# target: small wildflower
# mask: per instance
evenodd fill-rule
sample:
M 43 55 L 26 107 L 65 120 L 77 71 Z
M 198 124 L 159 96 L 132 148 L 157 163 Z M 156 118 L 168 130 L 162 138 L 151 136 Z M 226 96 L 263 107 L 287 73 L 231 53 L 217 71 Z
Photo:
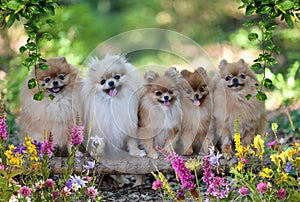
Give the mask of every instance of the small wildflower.
M 41 151 L 44 157 L 45 154 L 46 155 L 48 155 L 48 157 L 51 157 L 54 150 L 54 145 L 55 145 L 52 134 L 50 132 L 50 135 L 48 139 L 43 143 L 42 142 Z
M 22 155 L 22 154 L 26 153 L 27 147 L 23 145 L 20 145 L 16 147 L 13 151 L 14 155 L 18 154 Z
M 86 170 L 90 170 L 94 168 L 95 166 L 95 161 L 88 161 L 86 165 L 83 165 L 83 168 Z
M 273 170 L 269 168 L 265 168 L 258 174 L 264 179 L 268 178 L 266 179 L 268 179 L 272 178 L 273 174 Z
M 185 199 L 185 194 L 183 189 L 182 188 L 178 190 L 177 191 L 177 195 L 176 196 L 177 200 L 180 200 L 178 201 L 183 200 Z
M 83 140 L 83 135 L 84 127 L 82 126 L 77 126 L 75 125 L 72 129 L 71 138 L 71 142 L 73 146 L 79 145 Z
M 185 166 L 190 170 L 194 170 L 200 167 L 202 163 L 199 159 L 189 159 L 185 162 Z
M 2 119 L 0 116 L 0 137 L 2 140 L 6 140 L 7 135 L 7 131 L 6 118 L 4 115 Z
M 284 199 L 286 197 L 286 193 L 287 194 L 285 189 L 283 188 L 282 188 L 278 190 L 277 194 L 276 194 L 278 199 Z
M 239 161 L 236 167 L 237 170 L 240 171 L 242 170 L 245 165 L 245 163 L 244 163 L 240 161 Z
M 88 183 L 84 180 L 80 178 L 82 177 L 75 175 L 73 177 L 72 175 L 70 179 L 72 183 L 73 184 L 77 184 L 79 188 L 85 187 L 85 184 Z
M 52 192 L 52 200 L 55 201 L 56 201 L 56 198 L 57 200 L 60 195 L 60 193 L 57 189 L 56 191 Z
M 286 174 L 287 173 L 289 173 L 292 169 L 293 168 L 291 163 L 289 162 L 291 161 L 287 161 L 285 169 Z
M 213 146 L 209 148 L 210 153 L 209 155 L 210 159 L 210 163 L 213 165 L 219 165 L 219 160 L 221 156 L 222 158 L 222 153 L 221 155 L 218 151 L 216 155 L 215 155 L 214 151 L 214 147 Z
M 5 168 L 6 167 L 2 164 L 0 164 L 0 170 L 4 170 Z
M 98 190 L 93 186 L 89 187 L 87 187 L 86 192 L 87 195 L 92 199 L 96 198 L 98 194 Z
M 75 192 L 78 191 L 79 187 L 80 188 L 78 184 L 76 183 L 72 183 L 72 185 L 71 190 Z
M 262 194 L 264 194 L 268 189 L 268 184 L 263 182 L 259 182 L 261 183 L 257 184 L 256 189 Z
M 270 147 L 274 147 L 277 143 L 277 141 L 275 139 L 274 141 L 267 143 L 266 146 Z
M 87 183 L 91 183 L 92 181 L 92 177 L 88 176 L 86 176 L 85 179 L 87 182 Z
M 163 187 L 163 183 L 159 180 L 155 180 L 152 185 L 152 189 L 155 190 L 159 189 L 159 188 Z
M 277 132 L 278 124 L 276 123 L 272 123 L 271 127 L 273 132 L 276 134 Z
M 66 197 L 71 195 L 70 189 L 67 187 L 63 187 L 61 193 L 64 197 Z
M 29 187 L 25 186 L 24 186 L 20 188 L 19 192 L 22 196 L 27 197 L 29 197 L 31 195 L 31 191 Z
M 240 195 L 245 196 L 247 196 L 249 194 L 248 189 L 247 187 L 241 187 L 238 191 Z
M 47 179 L 45 183 L 46 186 L 50 188 L 54 187 L 55 186 L 55 182 L 51 179 Z
M 262 155 L 264 154 L 264 140 L 260 137 L 262 136 L 258 135 L 254 137 L 253 145 L 256 150 L 255 154 L 261 159 L 262 159 Z
M 38 183 L 37 181 L 35 185 L 36 189 L 40 189 L 44 187 L 45 183 L 43 180 L 39 180 Z
M 72 184 L 73 184 L 71 180 L 69 180 L 66 182 L 66 186 L 70 189 L 72 188 Z

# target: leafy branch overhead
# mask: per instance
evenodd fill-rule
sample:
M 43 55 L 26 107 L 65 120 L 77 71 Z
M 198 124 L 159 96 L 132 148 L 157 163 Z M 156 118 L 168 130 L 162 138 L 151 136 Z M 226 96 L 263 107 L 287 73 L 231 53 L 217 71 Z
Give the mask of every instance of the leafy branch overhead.
M 34 66 L 37 62 L 44 62 L 46 61 L 39 52 L 39 42 L 42 40 L 46 40 L 50 41 L 54 37 L 48 32 L 40 32 L 44 25 L 47 25 L 51 27 L 55 27 L 55 22 L 50 19 L 44 19 L 45 16 L 54 15 L 55 13 L 55 8 L 57 0 L 29 0 L 25 1 L 11 0 L 6 1 L 1 1 L 0 6 L 0 17 L 1 21 L 0 24 L 4 27 L 10 28 L 16 21 L 24 21 L 24 28 L 26 31 L 28 37 L 25 45 L 20 47 L 19 50 L 20 53 L 24 53 L 26 52 L 28 56 L 23 60 L 22 65 L 29 69 Z M 33 96 L 35 100 L 42 100 L 44 96 L 43 92 L 43 88 L 37 83 L 37 78 L 34 78 L 28 81 L 28 87 L 31 89 L 38 86 L 39 92 Z M 39 65 L 39 68 L 44 70 L 48 69 L 48 65 L 42 63 Z
M 251 32 L 248 36 L 249 41 L 254 42 L 258 42 L 262 51 L 259 55 L 254 61 L 254 63 L 251 68 L 255 71 L 263 73 L 263 78 L 256 97 L 260 100 L 266 100 L 267 98 L 266 94 L 262 90 L 263 85 L 267 89 L 273 89 L 273 85 L 272 80 L 266 77 L 266 68 L 273 69 L 271 68 L 278 64 L 276 60 L 273 56 L 274 53 L 280 54 L 280 48 L 274 44 L 274 32 L 277 26 L 275 22 L 276 17 L 281 19 L 279 20 L 284 20 L 291 29 L 295 26 L 300 27 L 299 21 L 300 19 L 300 5 L 298 0 L 242 0 L 242 4 L 238 9 L 245 9 L 245 15 L 249 16 L 255 14 L 259 16 L 258 22 L 252 19 L 246 21 L 243 25 L 245 27 L 258 26 L 260 33 Z

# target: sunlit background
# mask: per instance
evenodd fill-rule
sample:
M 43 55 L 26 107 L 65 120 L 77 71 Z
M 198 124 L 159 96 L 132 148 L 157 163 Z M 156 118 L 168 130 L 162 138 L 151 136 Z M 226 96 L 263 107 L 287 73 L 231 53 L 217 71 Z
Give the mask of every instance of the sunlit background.
M 251 65 L 259 53 L 259 45 L 249 42 L 248 37 L 249 31 L 258 31 L 258 28 L 245 29 L 242 25 L 246 20 L 255 16 L 245 17 L 243 9 L 238 9 L 242 2 L 237 0 L 197 0 L 154 0 L 150 1 L 128 0 L 60 0 L 53 20 L 57 23 L 55 28 L 44 27 L 54 36 L 53 41 L 42 41 L 40 48 L 43 57 L 48 58 L 56 56 L 65 56 L 69 62 L 81 69 L 85 69 L 86 60 L 96 47 L 115 36 L 119 34 L 137 29 L 152 28 L 159 28 L 174 31 L 187 37 L 196 42 L 203 50 L 209 63 L 198 64 L 209 69 L 211 78 L 221 59 L 226 59 L 230 62 L 238 60 L 242 58 Z M 271 70 L 267 70 L 267 77 L 272 79 L 276 87 L 273 92 L 268 93 L 267 110 L 273 110 L 283 106 L 299 106 L 300 90 L 299 92 L 300 31 L 297 27 L 292 29 L 279 19 L 276 21 L 279 25 L 275 33 L 275 42 L 281 49 L 283 53 L 274 56 L 278 61 L 278 65 Z M 24 31 L 22 22 L 13 25 L 9 30 L 1 28 L 0 37 L 0 87 L 2 98 L 5 104 L 11 131 L 15 131 L 20 109 L 20 103 L 19 92 L 25 78 L 30 72 L 20 64 L 25 55 L 21 55 L 18 51 L 20 47 L 25 44 L 27 37 Z M 162 66 L 172 66 L 176 65 L 191 68 L 188 63 L 175 55 L 164 51 L 144 50 L 128 54 L 128 59 L 137 66 L 142 73 L 151 67 L 160 71 Z M 292 113 L 292 118 L 296 126 L 300 126 L 299 119 L 300 114 L 299 109 Z M 184 51 L 193 53 L 193 47 L 183 46 Z M 282 122 L 288 129 L 290 122 L 285 117 Z

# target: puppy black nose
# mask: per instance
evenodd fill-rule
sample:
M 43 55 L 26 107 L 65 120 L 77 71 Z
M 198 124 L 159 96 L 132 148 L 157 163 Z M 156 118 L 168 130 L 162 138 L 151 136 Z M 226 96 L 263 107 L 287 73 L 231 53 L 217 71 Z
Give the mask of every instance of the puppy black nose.
M 59 84 L 58 81 L 54 80 L 56 81 L 53 81 L 53 85 L 56 86 Z
M 109 80 L 108 85 L 112 87 L 113 85 L 114 87 L 114 81 L 110 81 Z
M 165 101 L 169 100 L 169 96 L 164 96 L 164 100 L 167 100 Z
M 194 94 L 194 99 L 198 99 L 197 100 L 199 99 L 199 94 Z
M 232 79 L 233 83 L 238 83 L 238 79 L 236 78 L 234 78 Z

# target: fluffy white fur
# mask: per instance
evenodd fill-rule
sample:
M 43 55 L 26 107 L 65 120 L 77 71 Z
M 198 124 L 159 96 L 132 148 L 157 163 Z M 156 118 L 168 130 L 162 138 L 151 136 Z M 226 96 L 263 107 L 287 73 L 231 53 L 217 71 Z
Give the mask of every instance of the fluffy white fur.
M 97 136 L 103 139 L 102 143 L 95 146 L 91 140 L 89 143 L 88 150 L 93 157 L 97 158 L 104 155 L 113 156 L 122 156 L 127 154 L 126 150 L 128 150 L 131 155 L 143 155 L 142 151 L 138 149 L 136 137 L 138 122 L 137 112 L 138 108 L 139 92 L 140 88 L 143 84 L 143 80 L 134 67 L 126 61 L 124 57 L 116 55 L 107 55 L 101 60 L 95 58 L 90 62 L 88 74 L 84 82 L 82 90 L 82 98 L 83 100 L 85 125 L 88 129 L 92 123 L 92 128 L 90 136 L 93 138 Z M 115 87 L 114 90 L 108 90 L 110 87 L 108 82 L 113 82 Z M 103 79 L 106 83 L 101 83 Z M 119 79 L 115 76 L 119 75 Z M 106 89 L 109 93 L 105 92 Z

